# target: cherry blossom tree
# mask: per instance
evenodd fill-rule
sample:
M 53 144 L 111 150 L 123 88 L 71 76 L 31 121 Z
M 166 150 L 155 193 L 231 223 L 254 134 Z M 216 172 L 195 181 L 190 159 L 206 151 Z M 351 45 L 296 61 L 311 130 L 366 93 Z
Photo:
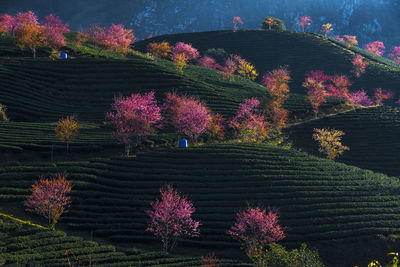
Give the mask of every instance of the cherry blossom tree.
M 345 42 L 345 40 L 341 37 L 338 35 L 334 36 L 333 38 L 340 41 Z
M 365 45 L 365 50 L 366 50 L 378 56 L 382 56 L 385 50 L 385 47 L 383 42 L 379 41 L 375 41 L 370 43 L 369 43 Z
M 217 257 L 215 256 L 214 252 L 212 252 L 205 256 L 201 256 L 201 267 L 218 267 L 221 266 L 217 263 L 218 261 Z
M 352 68 L 351 72 L 353 72 L 358 79 L 361 75 L 361 74 L 365 73 L 366 68 L 368 63 L 365 61 L 364 60 L 365 58 L 359 54 L 357 54 L 352 61 L 353 68 Z
M 375 104 L 374 102 L 367 94 L 364 90 L 360 90 L 355 92 L 349 93 L 348 100 L 349 103 L 353 105 L 358 105 L 366 107 L 371 106 L 372 106 Z
M 203 57 L 198 60 L 197 66 L 198 64 L 199 66 L 211 69 L 216 69 L 218 65 L 216 62 L 216 60 L 214 58 L 206 56 Z
M 274 243 L 281 240 L 286 237 L 283 227 L 279 223 L 279 217 L 277 213 L 272 211 L 267 211 L 258 207 L 253 207 L 249 206 L 246 210 L 236 213 L 236 222 L 227 233 L 227 234 L 243 243 L 246 249 L 246 253 L 250 256 L 257 247 L 267 244 Z
M 81 127 L 82 129 L 82 125 L 78 123 L 75 119 L 75 116 L 71 115 L 73 116 L 68 116 L 64 118 L 62 118 L 58 121 L 56 126 L 54 129 L 56 136 L 62 141 L 66 141 L 67 147 L 67 154 L 69 150 L 69 143 L 75 136 L 79 134 L 79 131 Z
M 384 104 L 384 100 L 392 99 L 394 96 L 393 92 L 392 92 L 388 90 L 384 90 L 380 88 L 376 88 L 374 93 L 374 97 L 376 101 L 376 105 L 382 105 Z
M 267 122 L 265 117 L 258 109 L 260 105 L 260 101 L 256 98 L 250 98 L 252 99 L 247 99 L 242 103 L 241 103 L 237 112 L 233 119 L 229 123 L 230 127 L 232 127 L 236 132 L 237 137 L 245 141 L 258 141 L 264 139 L 268 135 L 269 131 L 269 126 Z
M 192 45 L 191 44 L 187 44 L 182 42 L 178 42 L 173 49 L 171 55 L 172 60 L 176 55 L 180 54 L 184 54 L 186 57 L 188 62 L 189 61 L 194 60 L 198 58 L 199 57 L 199 53 L 197 49 L 192 47 Z
M 225 61 L 225 65 L 224 66 L 220 66 L 218 65 L 217 67 L 220 71 L 220 73 L 224 79 L 232 79 L 233 75 L 237 69 L 237 65 L 235 61 L 231 58 L 229 58 Z
M 317 70 L 315 71 L 311 71 L 306 74 L 306 77 L 305 82 L 301 83 L 303 84 L 301 85 L 307 89 L 308 98 L 310 102 L 314 109 L 314 111 L 316 115 L 319 113 L 321 105 L 326 102 L 327 90 L 327 83 L 331 78 L 331 76 L 327 75 L 325 75 L 323 71 Z
M 39 180 L 35 182 L 32 186 L 32 192 L 30 196 L 28 196 L 27 200 L 24 204 L 27 210 L 38 214 L 48 219 L 49 227 L 53 230 L 55 230 L 55 225 L 60 217 L 66 210 L 69 206 L 71 202 L 71 198 L 67 194 L 72 190 L 72 184 L 66 180 L 67 175 L 64 171 L 64 173 L 55 175 L 57 176 L 52 178 L 47 179 L 41 176 Z
M 302 28 L 303 33 L 305 30 L 306 29 L 310 26 L 312 21 L 310 17 L 308 16 L 303 16 L 299 18 L 299 23 Z
M 389 55 L 390 58 L 397 63 L 400 63 L 400 46 L 396 46 L 391 48 L 391 53 Z
M 194 97 L 179 96 L 175 93 L 167 93 L 163 108 L 169 121 L 175 128 L 178 133 L 183 133 L 188 136 L 191 141 L 196 142 L 199 135 L 205 132 L 209 121 L 211 117 L 205 103 Z
M 175 190 L 170 186 L 160 189 L 160 199 L 150 203 L 152 209 L 146 211 L 150 218 L 146 231 L 154 232 L 152 233 L 161 239 L 165 251 L 172 251 L 176 244 L 177 238 L 186 236 L 193 237 L 198 237 L 200 233 L 199 227 L 201 222 L 192 219 L 191 217 L 195 210 L 193 202 L 187 199 L 187 197 L 181 196 L 179 192 Z
M 58 49 L 66 45 L 65 41 L 65 37 L 64 35 L 65 33 L 71 31 L 68 29 L 69 25 L 67 24 L 63 24 L 60 18 L 59 17 L 54 15 L 55 14 L 51 14 L 45 17 L 45 22 L 43 23 L 44 29 L 44 37 L 45 35 L 47 45 L 48 45 L 54 48 L 54 49 Z
M 115 98 L 112 107 L 113 111 L 106 114 L 107 121 L 111 124 L 114 129 L 113 136 L 121 143 L 125 144 L 125 154 L 129 157 L 130 149 L 130 145 L 133 137 L 136 137 L 137 143 L 140 143 L 140 138 L 144 135 L 155 132 L 155 130 L 161 127 L 162 115 L 154 97 L 154 91 L 143 94 L 133 94 L 129 97 L 121 97 Z
M 94 44 L 104 49 L 109 50 L 113 50 L 121 54 L 125 54 L 129 51 L 130 45 L 134 43 L 136 39 L 132 30 L 123 28 L 125 27 L 121 24 L 117 25 L 113 24 L 107 29 L 104 28 L 97 24 L 93 24 L 90 29 L 86 32 Z
M 0 17 L 0 31 L 5 32 L 14 36 L 15 36 L 15 31 L 17 24 L 16 18 L 8 14 L 1 14 Z
M 327 95 L 328 97 L 332 97 L 344 99 L 348 99 L 349 92 L 348 87 L 350 87 L 352 84 L 348 76 L 344 75 L 336 75 L 330 77 L 331 85 L 330 83 L 327 87 Z

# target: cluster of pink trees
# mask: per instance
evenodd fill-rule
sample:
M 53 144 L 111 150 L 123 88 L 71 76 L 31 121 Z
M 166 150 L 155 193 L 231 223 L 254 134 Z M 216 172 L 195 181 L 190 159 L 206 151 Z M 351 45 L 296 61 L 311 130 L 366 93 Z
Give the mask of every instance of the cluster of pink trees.
M 380 88 L 376 88 L 374 94 L 375 102 L 368 96 L 364 90 L 362 90 L 350 93 L 348 88 L 352 85 L 352 83 L 347 75 L 337 75 L 333 76 L 324 74 L 324 72 L 320 70 L 311 71 L 306 74 L 306 78 L 303 85 L 307 90 L 308 97 L 312 106 L 316 114 L 320 111 L 320 106 L 325 103 L 327 97 L 332 97 L 344 99 L 349 103 L 353 105 L 367 106 L 378 105 L 382 105 L 384 100 L 393 98 L 393 92 L 383 90 Z
M 53 14 L 46 16 L 41 26 L 37 17 L 32 10 L 24 13 L 22 12 L 17 13 L 15 17 L 8 14 L 4 14 L 0 15 L 0 31 L 10 34 L 15 37 L 18 45 L 22 47 L 29 47 L 32 51 L 35 58 L 36 52 L 37 47 L 46 45 L 56 49 L 58 49 L 66 45 L 64 33 L 69 32 L 68 24 L 63 24 L 59 17 L 58 17 Z
M 170 251 L 175 247 L 177 239 L 181 237 L 197 237 L 201 234 L 199 228 L 200 222 L 195 220 L 191 217 L 195 210 L 193 203 L 170 186 L 167 186 L 160 189 L 160 199 L 150 203 L 152 209 L 146 211 L 150 218 L 146 231 L 149 231 L 161 239 L 165 251 Z M 283 227 L 279 223 L 279 217 L 277 213 L 272 211 L 267 211 L 258 207 L 252 207 L 250 206 L 246 209 L 237 213 L 235 224 L 227 232 L 231 237 L 238 240 L 245 245 L 248 256 L 258 246 L 276 242 L 286 237 Z M 214 262 L 214 258 L 210 261 Z
M 0 31 L 10 34 L 16 38 L 17 43 L 27 46 L 35 52 L 36 47 L 47 45 L 57 50 L 66 45 L 64 34 L 70 31 L 67 24 L 62 23 L 61 19 L 53 14 L 46 16 L 41 26 L 39 23 L 37 17 L 32 10 L 24 13 L 20 12 L 13 16 L 6 14 L 0 15 Z M 107 29 L 95 24 L 84 33 L 78 33 L 81 35 L 85 36 L 93 43 L 103 49 L 113 50 L 119 53 L 126 54 L 131 46 L 135 41 L 135 37 L 133 31 L 129 29 L 125 29 L 121 23 L 117 25 L 113 24 Z
M 121 24 L 113 24 L 107 29 L 97 24 L 93 24 L 90 29 L 86 30 L 86 34 L 93 43 L 101 48 L 108 50 L 113 50 L 117 52 L 122 54 L 126 54 L 131 46 L 136 40 L 134 33 L 131 29 L 127 29 Z

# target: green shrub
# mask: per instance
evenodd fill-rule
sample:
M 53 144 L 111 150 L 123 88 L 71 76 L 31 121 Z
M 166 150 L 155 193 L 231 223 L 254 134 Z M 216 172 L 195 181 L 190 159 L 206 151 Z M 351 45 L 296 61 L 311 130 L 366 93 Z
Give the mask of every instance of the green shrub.
M 254 262 L 255 266 L 262 267 L 266 266 L 271 267 L 284 267 L 288 266 L 305 267 L 320 267 L 324 266 L 316 250 L 309 249 L 305 243 L 302 244 L 299 249 L 295 249 L 288 251 L 281 245 L 273 243 L 268 245 L 267 249 L 260 248 L 256 250 L 252 260 Z
M 206 50 L 205 55 L 211 57 L 215 59 L 218 64 L 223 65 L 224 65 L 226 60 L 228 57 L 228 53 L 222 48 L 213 48 Z
M 263 20 L 262 26 L 261 28 L 265 30 L 269 30 L 270 28 L 269 24 L 265 21 L 269 18 L 274 20 L 277 24 L 272 26 L 271 25 L 271 29 L 276 30 L 285 31 L 286 29 L 285 23 L 281 20 L 277 18 L 271 17 L 265 17 L 264 22 Z

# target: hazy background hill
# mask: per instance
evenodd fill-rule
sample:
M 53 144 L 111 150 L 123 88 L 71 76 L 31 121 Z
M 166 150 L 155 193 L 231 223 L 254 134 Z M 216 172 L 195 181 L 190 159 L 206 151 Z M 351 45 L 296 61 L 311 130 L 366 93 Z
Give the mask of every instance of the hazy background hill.
M 245 23 L 241 28 L 259 28 L 264 16 L 274 16 L 283 19 L 289 29 L 299 30 L 296 18 L 305 15 L 311 16 L 313 20 L 311 31 L 318 32 L 322 24 L 329 22 L 333 23 L 334 34 L 346 34 L 357 35 L 361 45 L 376 40 L 382 40 L 387 46 L 400 45 L 400 30 L 398 26 L 400 19 L 400 5 L 398 0 L 223 0 L 187 0 L 183 1 L 173 0 L 100 0 L 92 1 L 72 0 L 68 1 L 58 0 L 17 0 L 1 0 L 0 5 L 0 12 L 13 13 L 32 9 L 41 16 L 53 12 L 59 15 L 75 29 L 86 27 L 91 23 L 110 24 L 111 22 L 124 24 L 128 27 L 133 28 L 139 38 L 146 38 L 149 34 L 156 35 L 171 33 L 231 29 L 233 16 L 240 16 Z

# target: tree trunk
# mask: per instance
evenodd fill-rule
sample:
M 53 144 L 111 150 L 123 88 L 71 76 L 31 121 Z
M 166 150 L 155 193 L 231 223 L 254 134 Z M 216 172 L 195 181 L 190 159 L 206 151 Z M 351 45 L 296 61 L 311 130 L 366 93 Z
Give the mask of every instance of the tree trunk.
M 69 141 L 65 142 L 67 143 L 67 153 L 69 153 Z
M 130 154 L 130 147 L 131 149 L 130 143 L 126 143 L 125 146 L 125 154 L 128 158 Z
M 35 60 L 36 58 L 36 47 L 34 46 L 32 50 L 33 50 L 33 56 Z

